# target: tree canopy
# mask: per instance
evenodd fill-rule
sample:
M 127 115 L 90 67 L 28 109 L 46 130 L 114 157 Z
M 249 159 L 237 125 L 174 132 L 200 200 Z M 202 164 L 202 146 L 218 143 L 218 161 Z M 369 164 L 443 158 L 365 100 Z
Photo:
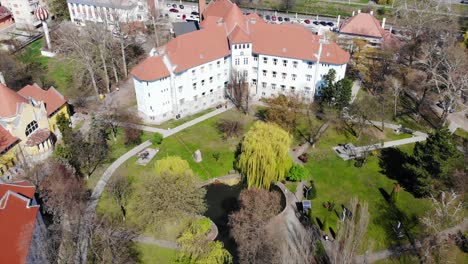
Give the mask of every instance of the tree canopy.
M 289 134 L 278 126 L 272 123 L 256 122 L 250 130 L 246 134 L 242 142 L 241 148 L 241 152 L 238 163 L 238 166 L 242 174 L 247 177 L 248 187 L 269 188 L 272 182 L 284 180 L 292 165 L 292 161 L 289 155 L 289 149 L 291 142 L 291 138 Z
M 342 108 L 349 105 L 351 99 L 352 89 L 352 82 L 350 79 L 346 78 L 336 81 L 336 70 L 331 69 L 328 74 L 324 75 L 323 79 L 325 83 L 320 92 L 323 101 L 330 105 L 332 105 L 338 108 Z
M 155 167 L 155 171 L 157 176 L 163 173 L 178 174 L 186 173 L 190 174 L 194 174 L 193 173 L 187 161 L 177 156 L 169 156 L 165 158 L 157 161 Z

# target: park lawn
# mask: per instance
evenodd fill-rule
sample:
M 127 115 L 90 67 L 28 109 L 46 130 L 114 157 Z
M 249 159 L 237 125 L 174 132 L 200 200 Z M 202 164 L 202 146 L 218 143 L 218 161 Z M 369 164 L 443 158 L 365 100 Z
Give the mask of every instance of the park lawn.
M 199 117 L 211 112 L 215 110 L 214 108 L 209 108 L 193 115 L 189 116 L 179 119 L 172 119 L 165 122 L 159 125 L 153 125 L 153 126 L 158 128 L 169 129 L 174 128 Z
M 178 250 L 164 248 L 149 244 L 137 243 L 137 249 L 140 255 L 139 257 L 140 259 L 139 263 L 146 264 L 171 264 L 176 256 Z
M 368 246 L 372 247 L 365 249 L 376 250 L 387 248 L 395 242 L 391 237 L 391 225 L 397 224 L 389 221 L 390 216 L 386 215 L 387 203 L 379 190 L 380 187 L 388 193 L 390 193 L 396 181 L 390 179 L 380 172 L 379 160 L 377 156 L 370 156 L 364 166 L 360 168 L 354 167 L 354 161 L 344 161 L 335 154 L 331 148 L 339 143 L 349 142 L 351 138 L 344 133 L 339 133 L 333 129 L 329 129 L 322 137 L 309 155 L 309 161 L 306 166 L 310 173 L 310 178 L 314 181 L 317 192 L 317 198 L 312 201 L 312 217 L 315 222 L 317 216 L 322 222 L 329 214 L 328 221 L 329 225 L 336 231 L 336 225 L 338 218 L 333 211 L 330 215 L 322 205 L 324 202 L 331 201 L 335 202 L 337 211 L 341 213 L 341 204 L 346 205 L 352 196 L 357 196 L 360 201 L 367 201 L 369 205 L 369 212 L 371 216 L 368 231 Z M 403 190 L 400 192 L 397 204 L 399 209 L 409 216 L 413 216 L 420 217 L 429 209 L 429 201 L 426 199 L 417 199 L 411 194 Z M 419 232 L 419 226 L 413 231 Z
M 74 68 L 73 63 L 69 61 L 66 61 L 55 58 L 50 58 L 41 56 L 40 50 L 44 44 L 42 39 L 40 39 L 35 41 L 25 48 L 19 55 L 20 60 L 25 63 L 37 63 L 38 65 L 44 73 L 46 79 L 45 82 L 51 84 L 61 93 L 66 96 L 70 96 L 72 91 L 70 91 L 70 85 Z M 50 87 L 43 87 L 44 89 L 48 89 Z

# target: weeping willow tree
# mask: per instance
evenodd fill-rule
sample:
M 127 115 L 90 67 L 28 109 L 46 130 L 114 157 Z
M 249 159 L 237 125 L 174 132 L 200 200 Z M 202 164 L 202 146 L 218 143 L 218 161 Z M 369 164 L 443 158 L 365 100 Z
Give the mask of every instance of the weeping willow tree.
M 247 177 L 248 187 L 256 187 L 268 189 L 272 182 L 284 180 L 292 165 L 292 161 L 289 155 L 289 147 L 291 143 L 291 138 L 289 134 L 278 126 L 272 123 L 256 122 L 252 128 L 247 132 L 242 142 L 241 149 L 241 154 L 239 159 L 238 166 L 242 174 Z

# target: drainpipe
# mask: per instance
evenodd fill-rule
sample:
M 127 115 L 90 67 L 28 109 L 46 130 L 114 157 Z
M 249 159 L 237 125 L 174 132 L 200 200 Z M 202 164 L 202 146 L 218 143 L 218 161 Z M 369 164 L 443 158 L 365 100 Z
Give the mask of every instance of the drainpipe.
M 4 76 L 2 72 L 0 72 L 0 83 L 6 86 L 6 84 Z
M 382 23 L 382 27 L 384 30 L 386 19 L 387 18 L 383 18 Z
M 338 15 L 336 26 L 338 28 L 339 28 L 340 20 L 340 15 Z

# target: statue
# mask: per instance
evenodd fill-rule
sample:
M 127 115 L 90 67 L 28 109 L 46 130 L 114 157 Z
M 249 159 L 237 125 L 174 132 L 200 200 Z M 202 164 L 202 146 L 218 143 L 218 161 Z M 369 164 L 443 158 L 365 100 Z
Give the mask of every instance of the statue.
M 193 155 L 193 157 L 195 161 L 196 162 L 198 163 L 202 161 L 202 155 L 200 150 L 199 149 L 195 151 Z

